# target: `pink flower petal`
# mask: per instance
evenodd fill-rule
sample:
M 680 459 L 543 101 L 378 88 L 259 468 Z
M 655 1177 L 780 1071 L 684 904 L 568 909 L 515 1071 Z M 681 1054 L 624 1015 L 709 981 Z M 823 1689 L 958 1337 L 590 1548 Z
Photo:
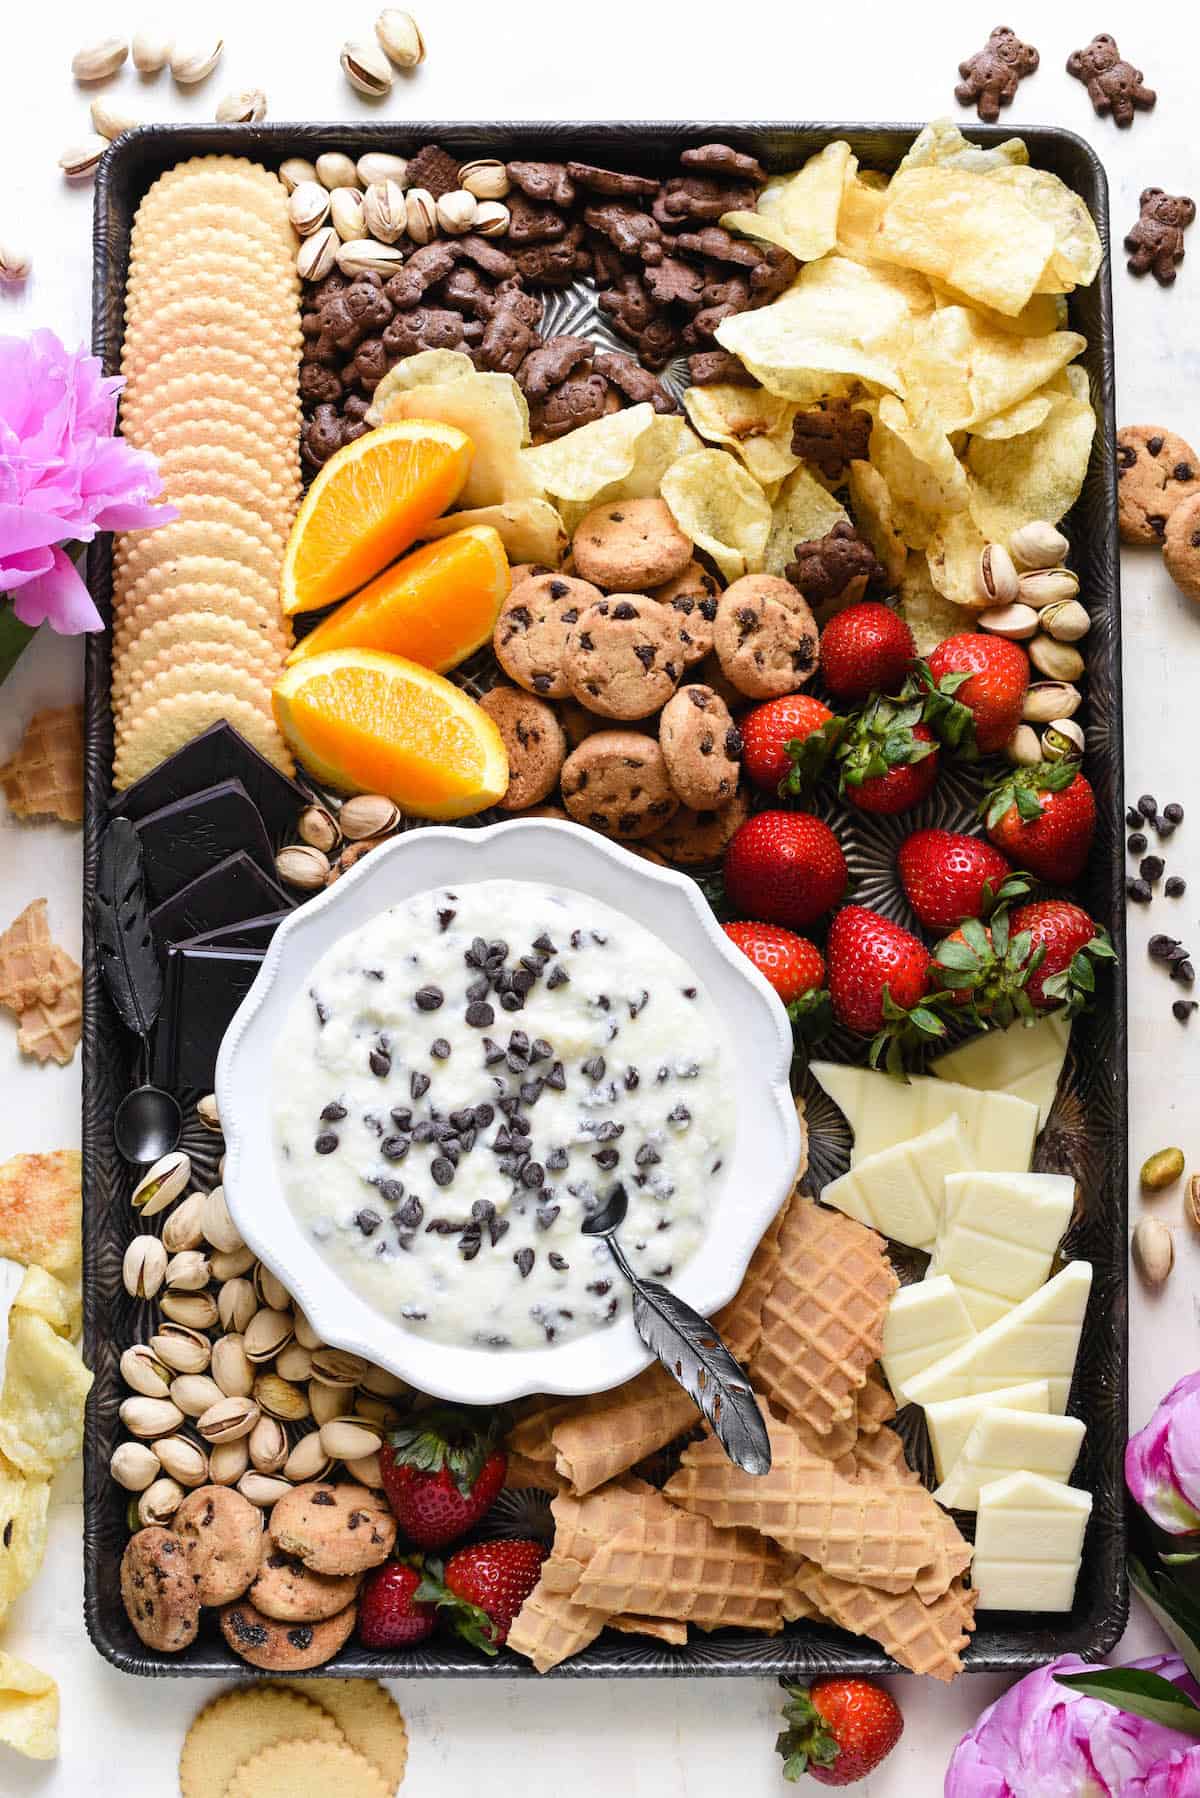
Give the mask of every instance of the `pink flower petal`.
M 14 611 L 20 622 L 34 628 L 47 622 L 60 634 L 72 635 L 104 629 L 104 623 L 74 565 L 63 550 L 54 549 L 52 570 L 16 591 L 12 601 Z

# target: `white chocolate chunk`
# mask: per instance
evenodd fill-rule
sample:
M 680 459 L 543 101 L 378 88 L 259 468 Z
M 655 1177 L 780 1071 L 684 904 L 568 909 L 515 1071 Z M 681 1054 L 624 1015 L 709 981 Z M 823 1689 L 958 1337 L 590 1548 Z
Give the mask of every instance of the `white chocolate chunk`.
M 1092 1282 L 1092 1265 L 1084 1260 L 1068 1263 L 1051 1281 L 972 1339 L 909 1381 L 908 1400 L 924 1405 L 939 1400 L 965 1397 L 1040 1378 L 1049 1380 L 1051 1412 L 1062 1414 L 1066 1408 L 1082 1326 Z
M 946 1508 L 976 1510 L 981 1487 L 1015 1472 L 1028 1471 L 1065 1485 L 1077 1460 L 1085 1433 L 1085 1426 L 1076 1418 L 999 1407 L 987 1410 L 974 1425 L 962 1453 L 933 1497 Z
M 973 1162 L 956 1114 L 934 1128 L 908 1141 L 859 1160 L 849 1172 L 825 1186 L 821 1200 L 897 1242 L 928 1251 L 934 1245 L 941 1217 L 946 1177 L 971 1168 Z
M 1067 1612 L 1072 1607 L 1092 1500 L 1091 1494 L 1023 1470 L 984 1486 L 980 1492 L 972 1573 L 980 1610 L 1007 1610 L 1027 1612 Z
M 1002 1031 L 986 1031 L 931 1062 L 929 1071 L 936 1077 L 983 1091 L 1002 1092 L 1037 1104 L 1039 1113 L 1038 1128 L 1044 1128 L 1056 1093 L 1069 1042 L 1070 1024 L 1058 1012 L 1046 1014 L 1030 1026 L 1017 1022 Z
M 1047 1380 L 1037 1380 L 969 1397 L 933 1402 L 925 1408 L 925 1418 L 938 1479 L 943 1480 L 959 1458 L 974 1425 L 985 1412 L 1000 1405 L 1014 1411 L 1047 1413 L 1049 1409 L 1049 1386 Z
M 1047 1174 L 1005 1174 L 970 1172 L 946 1177 L 943 1219 L 929 1269 L 929 1277 L 946 1273 L 955 1281 L 976 1330 L 983 1330 L 1046 1283 L 1057 1247 L 1071 1217 L 1076 1185 L 1070 1176 Z
M 898 1402 L 908 1402 L 908 1382 L 934 1364 L 973 1339 L 975 1330 L 952 1280 L 945 1276 L 904 1286 L 892 1298 L 884 1322 L 881 1361 L 889 1385 Z
M 1038 1116 L 1036 1105 L 1003 1093 L 986 1092 L 925 1076 L 914 1077 L 905 1083 L 889 1075 L 827 1062 L 809 1063 L 813 1075 L 846 1116 L 855 1136 L 850 1166 L 855 1169 L 868 1156 L 911 1140 L 945 1122 L 951 1115 L 958 1115 L 973 1166 L 1004 1172 L 1027 1172 L 1031 1161 Z

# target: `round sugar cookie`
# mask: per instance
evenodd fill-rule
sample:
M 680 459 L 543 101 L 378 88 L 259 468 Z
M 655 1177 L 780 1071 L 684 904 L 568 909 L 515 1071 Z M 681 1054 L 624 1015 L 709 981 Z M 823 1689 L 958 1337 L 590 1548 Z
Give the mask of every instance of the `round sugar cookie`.
M 324 1742 L 279 1743 L 251 1757 L 236 1771 L 226 1790 L 226 1798 L 328 1798 L 336 1792 L 338 1798 L 393 1798 L 393 1790 L 367 1758 L 346 1745 Z
M 129 375 L 122 399 L 127 408 L 142 407 L 157 397 L 159 387 L 180 377 L 205 378 L 222 376 L 241 382 L 251 396 L 261 396 L 273 403 L 281 399 L 294 400 L 298 393 L 298 358 L 294 366 L 290 358 L 272 357 L 266 346 L 252 354 L 222 345 L 210 345 L 203 358 L 198 357 L 193 345 L 185 344 L 172 349 L 165 349 L 148 365 L 140 366 Z
M 254 447 L 245 453 L 257 454 L 265 444 L 274 454 L 297 459 L 302 418 L 299 396 L 291 407 L 280 407 L 276 415 L 266 416 L 252 404 L 252 400 L 236 400 L 211 392 L 165 404 L 157 403 L 146 416 L 146 427 L 159 442 L 179 433 L 180 426 L 189 429 L 197 441 L 224 442 L 229 429 L 236 428 Z
M 293 384 L 289 391 L 264 391 L 261 385 L 245 380 L 236 374 L 221 374 L 206 364 L 201 368 L 179 374 L 164 381 L 144 384 L 132 397 L 127 389 L 121 400 L 122 429 L 128 437 L 130 425 L 165 416 L 180 408 L 189 408 L 194 415 L 202 417 L 210 406 L 217 408 L 219 414 L 249 411 L 272 430 L 293 429 L 300 415 L 299 389 Z
M 318 1679 L 299 1682 L 284 1682 L 289 1690 L 299 1690 L 330 1713 L 351 1747 L 368 1759 L 383 1776 L 391 1790 L 403 1781 L 408 1756 L 408 1733 L 403 1715 L 391 1695 L 376 1681 L 365 1679 Z
M 295 772 L 294 763 L 271 719 L 255 707 L 221 693 L 209 691 L 179 695 L 159 702 L 144 712 L 118 748 L 114 760 L 113 785 L 121 791 L 215 723 L 227 721 L 276 767 L 290 776 Z
M 301 477 L 298 436 L 285 445 L 267 431 L 250 431 L 242 424 L 216 418 L 177 419 L 167 426 L 157 421 L 151 430 L 149 446 L 160 459 L 176 450 L 222 448 L 244 456 L 263 472 L 272 487 L 284 493 L 298 490 Z
M 284 1740 L 304 1744 L 320 1741 L 345 1742 L 346 1738 L 328 1709 L 297 1691 L 267 1684 L 230 1691 L 216 1698 L 197 1715 L 185 1738 L 180 1757 L 179 1773 L 182 1798 L 223 1798 L 238 1767 L 257 1754 Z
M 176 243 L 200 234 L 233 233 L 278 255 L 282 264 L 289 259 L 294 269 L 296 236 L 289 220 L 262 216 L 257 212 L 202 194 L 184 196 L 170 211 L 160 206 L 137 215 L 131 232 L 130 255 L 130 273 L 153 265 L 171 254 Z
M 218 523 L 251 537 L 281 559 L 286 548 L 286 532 L 270 525 L 256 512 L 223 494 L 198 492 L 178 495 L 172 502 L 183 519 Z M 114 539 L 118 554 L 131 550 L 155 533 L 142 531 L 125 533 Z
M 183 652 L 199 660 L 231 658 L 237 666 L 283 670 L 287 650 L 241 619 L 203 612 L 187 612 L 158 619 L 134 638 L 124 642 L 120 656 L 114 660 L 112 679 L 112 699 L 114 707 L 122 701 L 130 686 L 177 661 Z

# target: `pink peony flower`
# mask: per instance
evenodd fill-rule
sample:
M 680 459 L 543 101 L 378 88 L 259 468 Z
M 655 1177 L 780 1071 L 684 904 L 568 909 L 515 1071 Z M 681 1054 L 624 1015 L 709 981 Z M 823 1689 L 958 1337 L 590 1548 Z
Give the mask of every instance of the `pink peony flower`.
M 957 1746 L 946 1776 L 943 1798 L 1133 1798 L 1200 1798 L 1200 1747 L 1178 1731 L 1137 1717 L 1058 1684 L 1054 1674 L 1096 1671 L 1074 1656 L 1066 1656 L 1022 1679 L 985 1712 Z M 1162 1655 L 1129 1664 L 1160 1674 L 1200 1701 L 1200 1692 L 1178 1655 Z
M 81 349 L 70 354 L 52 332 L 41 329 L 26 339 L 0 336 L 0 595 L 9 594 L 17 620 L 31 628 L 46 622 L 63 634 L 103 629 L 103 623 L 63 544 L 91 541 L 100 531 L 151 528 L 177 516 L 173 508 L 154 504 L 162 489 L 154 459 L 113 436 L 121 377 L 104 378 L 99 361 Z
M 1148 1425 L 1128 1440 L 1124 1472 L 1130 1493 L 1159 1527 L 1178 1536 L 1200 1531 L 1200 1372 L 1182 1378 L 1160 1402 Z

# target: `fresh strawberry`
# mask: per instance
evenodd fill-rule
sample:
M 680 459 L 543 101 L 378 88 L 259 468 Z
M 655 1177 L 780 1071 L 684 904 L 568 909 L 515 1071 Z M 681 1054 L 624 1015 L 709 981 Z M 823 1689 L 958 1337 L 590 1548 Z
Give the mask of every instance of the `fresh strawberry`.
M 932 828 L 914 832 L 902 843 L 897 856 L 898 873 L 908 900 L 921 925 L 930 930 L 945 933 L 969 917 L 986 917 L 994 907 L 1012 871 L 1007 859 L 983 838 Z M 1022 883 L 1019 890 L 1027 891 L 1027 883 Z
M 902 1072 L 904 1047 L 916 1038 L 942 1036 L 946 1025 L 924 1000 L 931 953 L 919 939 L 879 913 L 854 904 L 839 911 L 830 926 L 827 945 L 829 987 L 834 1014 L 838 1022 L 858 1034 L 873 1037 L 870 1056 L 872 1066 L 884 1058 L 890 1072 Z
M 457 1634 L 491 1655 L 506 1641 L 511 1624 L 537 1582 L 547 1551 L 543 1543 L 530 1539 L 501 1539 L 460 1548 L 446 1563 L 443 1570 L 431 1562 L 417 1594 L 420 1599 L 448 1612 Z
M 859 700 L 874 692 L 898 691 L 916 656 L 915 644 L 909 625 L 890 607 L 880 602 L 865 602 L 846 607 L 826 623 L 820 638 L 820 666 L 827 690 L 838 699 Z
M 1080 1009 L 1095 992 L 1095 960 L 1114 960 L 1115 953 L 1107 933 L 1079 906 L 1066 900 L 1048 899 L 1024 904 L 1013 910 L 1008 924 L 1014 944 L 1027 935 L 1031 941 L 1028 978 L 1023 989 L 1035 1010 L 1045 1010 L 1064 1004 L 1072 1011 Z
M 1017 865 L 1052 885 L 1068 885 L 1083 872 L 1096 826 L 1096 808 L 1093 790 L 1074 760 L 1014 769 L 999 782 L 983 805 L 987 835 Z
M 1019 645 L 1007 639 L 979 632 L 956 633 L 938 644 L 914 677 L 913 690 L 925 690 L 926 717 L 945 746 L 956 749 L 972 742 L 981 754 L 1000 750 L 1020 724 L 1029 677 L 1029 661 Z
M 1009 944 L 1006 915 L 1002 912 L 996 916 L 993 930 L 976 918 L 968 918 L 937 945 L 932 953 L 927 980 L 931 992 L 944 992 L 955 1006 L 969 1007 L 974 1020 L 982 1024 L 991 1020 L 1002 1026 L 1012 1021 L 1019 1011 L 1028 1017 L 1031 1008 L 1016 997 L 1026 978 L 1018 953 L 1008 957 Z
M 854 718 L 837 751 L 840 774 L 840 789 L 847 801 L 864 812 L 891 816 L 910 809 L 926 798 L 936 782 L 938 771 L 938 746 L 929 727 L 921 721 L 922 701 L 899 702 L 878 695 Z
M 778 1736 L 776 1747 L 783 1759 L 785 1779 L 797 1782 L 805 1773 L 824 1786 L 839 1787 L 858 1782 L 877 1768 L 897 1744 L 903 1731 L 903 1717 L 889 1692 L 865 1679 L 833 1676 L 813 1682 L 809 1688 L 785 1686 L 788 1701 L 782 1713 L 789 1727 Z
M 392 1559 L 367 1574 L 358 1598 L 357 1634 L 363 1645 L 373 1649 L 385 1649 L 415 1645 L 432 1634 L 436 1620 L 436 1604 L 417 1601 L 416 1595 L 424 1577 L 422 1569 L 403 1560 Z
M 832 908 L 844 893 L 848 876 L 845 858 L 834 833 L 827 824 L 806 812 L 764 811 L 751 816 L 739 828 L 727 848 L 724 865 L 725 892 L 732 907 L 746 918 L 758 918 L 802 930 Z
M 829 1017 L 829 995 L 823 990 L 825 963 L 818 949 L 809 940 L 776 925 L 754 922 L 734 922 L 724 925 L 725 932 L 765 977 L 786 1005 L 792 1024 L 799 1027 L 806 1042 L 816 1042 L 827 1032 Z
M 799 693 L 772 700 L 755 708 L 740 723 L 743 741 L 742 766 L 754 785 L 767 790 L 779 790 L 781 781 L 789 780 L 789 790 L 798 791 L 804 782 L 814 780 L 823 768 L 841 723 L 824 703 L 808 695 Z
M 469 1413 L 437 1408 L 418 1413 L 412 1421 L 394 1432 L 381 1451 L 381 1469 L 386 1496 L 406 1538 L 423 1548 L 437 1548 L 466 1534 L 487 1513 L 503 1484 L 507 1466 L 506 1453 L 493 1447 L 493 1431 L 478 1426 Z

